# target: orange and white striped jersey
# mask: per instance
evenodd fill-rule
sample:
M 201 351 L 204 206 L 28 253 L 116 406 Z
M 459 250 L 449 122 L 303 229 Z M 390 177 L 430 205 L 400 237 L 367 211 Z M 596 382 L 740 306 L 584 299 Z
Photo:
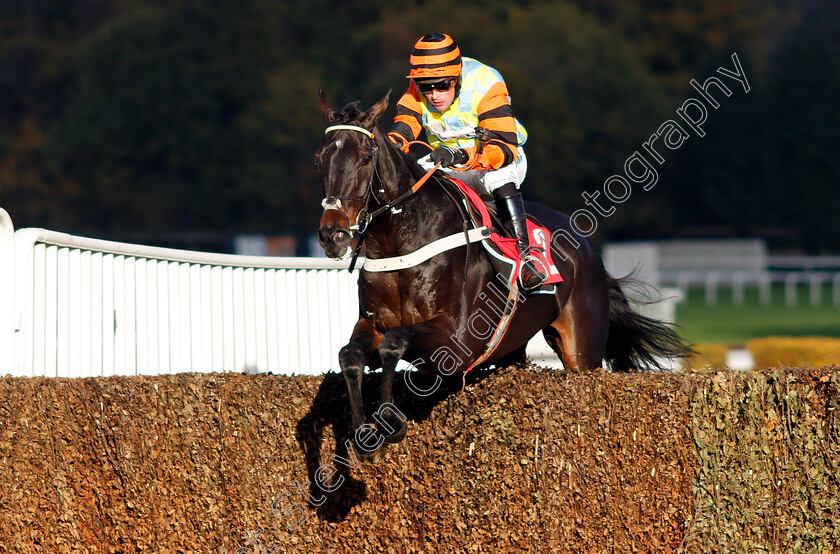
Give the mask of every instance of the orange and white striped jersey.
M 527 132 L 514 115 L 507 87 L 500 73 L 493 68 L 469 57 L 463 57 L 460 90 L 452 104 L 444 113 L 437 112 L 428 102 L 412 81 L 408 89 L 397 103 L 394 124 L 389 135 L 394 142 L 405 144 L 418 138 L 422 131 L 426 130 L 428 143 L 434 148 L 449 146 L 465 150 L 469 156 L 468 164 L 472 164 L 476 157 L 477 144 L 473 130 L 477 125 L 489 130 L 490 138 L 473 166 L 476 170 L 495 170 L 510 164 L 516 159 L 517 147 L 523 145 L 527 139 Z

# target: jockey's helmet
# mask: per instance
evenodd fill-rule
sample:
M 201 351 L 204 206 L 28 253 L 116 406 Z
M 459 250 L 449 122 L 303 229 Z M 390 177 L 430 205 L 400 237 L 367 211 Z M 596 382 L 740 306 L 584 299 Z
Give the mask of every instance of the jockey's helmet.
M 462 62 L 460 50 L 450 35 L 439 33 L 430 33 L 419 39 L 415 44 L 410 57 L 410 72 L 407 78 L 419 80 L 434 79 L 441 79 L 449 77 L 459 77 L 462 69 Z

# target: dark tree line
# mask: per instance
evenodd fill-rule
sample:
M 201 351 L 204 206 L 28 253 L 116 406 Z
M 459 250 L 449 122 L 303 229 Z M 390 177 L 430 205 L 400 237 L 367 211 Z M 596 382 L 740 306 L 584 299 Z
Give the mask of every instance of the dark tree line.
M 99 236 L 129 232 L 309 233 L 317 223 L 320 191 L 311 158 L 322 128 L 315 103 L 317 89 L 323 87 L 335 107 L 358 99 L 366 108 L 391 89 L 393 102 L 403 90 L 409 50 L 418 36 L 435 29 L 453 34 L 465 53 L 497 67 L 508 81 L 517 115 L 529 129 L 529 175 L 524 194 L 568 213 L 585 206 L 581 192 L 598 190 L 693 91 L 688 81 L 705 79 L 737 52 L 753 87 L 749 94 L 735 94 L 709 115 L 704 138 L 688 142 L 665 159 L 655 189 L 634 196 L 600 224 L 597 239 L 657 237 L 701 232 L 767 236 L 775 244 L 814 251 L 836 250 L 840 232 L 833 194 L 840 170 L 837 158 L 840 19 L 836 2 L 825 0 L 638 0 L 618 3 L 605 0 L 464 1 L 456 8 L 444 1 L 272 0 L 0 0 L 0 205 L 12 214 L 18 226 L 39 226 Z

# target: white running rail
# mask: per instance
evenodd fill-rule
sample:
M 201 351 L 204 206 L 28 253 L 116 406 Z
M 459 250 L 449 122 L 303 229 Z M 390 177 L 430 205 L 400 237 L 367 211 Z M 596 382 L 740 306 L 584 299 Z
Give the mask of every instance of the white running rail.
M 338 368 L 337 357 L 340 347 L 346 344 L 358 315 L 357 272 L 347 272 L 348 262 L 334 262 L 327 259 L 265 257 L 216 254 L 143 246 L 80 237 L 41 229 L 19 229 L 15 234 L 9 215 L 0 208 L 0 373 L 21 376 L 76 377 L 204 372 L 270 372 L 278 374 L 319 374 Z

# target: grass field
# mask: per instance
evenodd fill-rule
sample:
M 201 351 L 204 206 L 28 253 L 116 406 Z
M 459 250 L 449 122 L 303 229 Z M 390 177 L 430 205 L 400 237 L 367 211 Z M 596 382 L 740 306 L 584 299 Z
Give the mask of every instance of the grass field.
M 807 336 L 840 337 L 840 308 L 833 307 L 830 286 L 823 289 L 822 304 L 818 306 L 811 305 L 806 287 L 800 287 L 797 305 L 793 307 L 785 306 L 783 285 L 773 287 L 771 302 L 767 305 L 760 304 L 757 289 L 747 289 L 744 304 L 740 306 L 733 305 L 731 291 L 722 289 L 715 306 L 707 306 L 702 288 L 691 290 L 677 306 L 676 321 L 686 339 L 694 342 L 738 344 L 750 339 L 772 336 L 783 336 L 800 337 Z

